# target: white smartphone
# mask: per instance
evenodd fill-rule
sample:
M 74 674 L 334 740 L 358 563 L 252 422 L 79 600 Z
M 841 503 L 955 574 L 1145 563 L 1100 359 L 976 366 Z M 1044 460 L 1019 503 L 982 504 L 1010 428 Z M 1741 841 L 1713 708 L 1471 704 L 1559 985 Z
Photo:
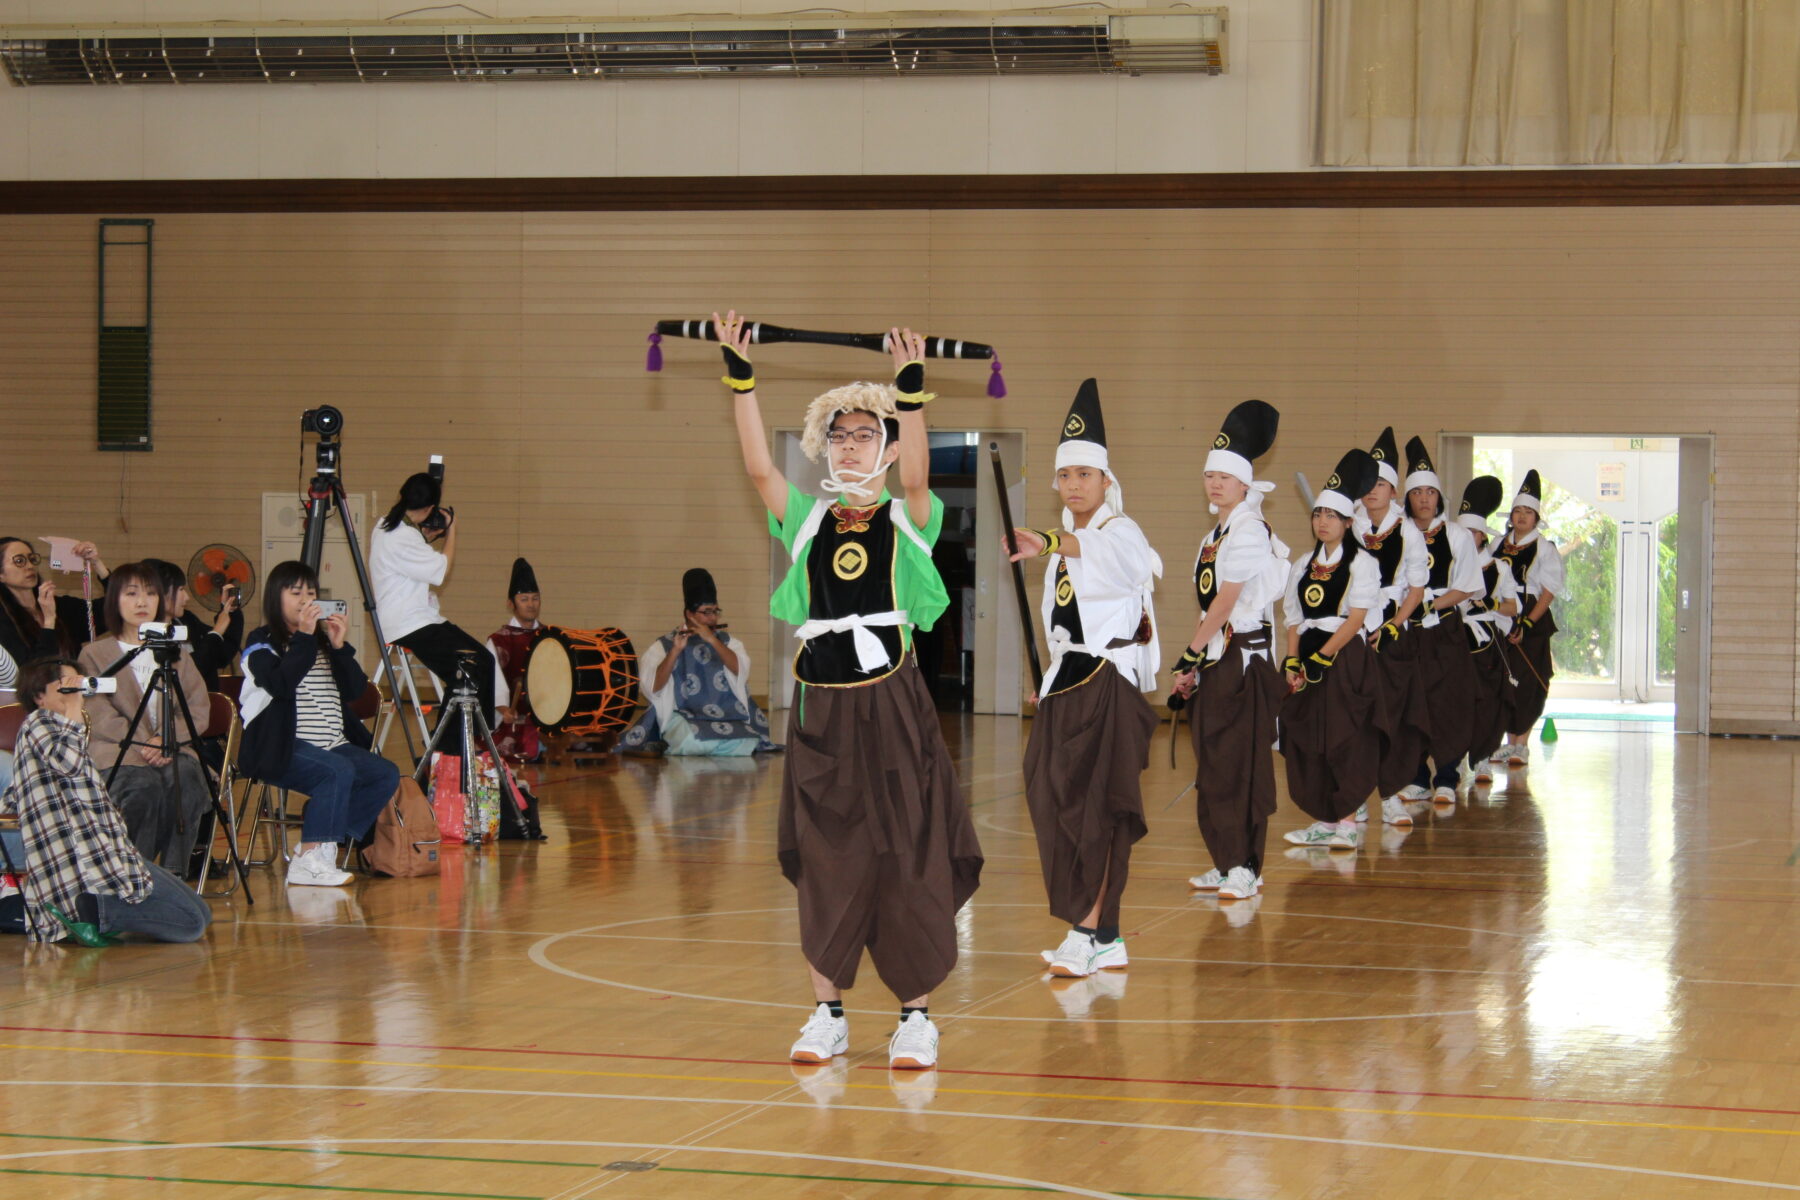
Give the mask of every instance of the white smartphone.
M 337 616 L 342 617 L 347 617 L 349 609 L 348 601 L 333 599 L 318 599 L 317 604 L 319 608 L 321 617 Z

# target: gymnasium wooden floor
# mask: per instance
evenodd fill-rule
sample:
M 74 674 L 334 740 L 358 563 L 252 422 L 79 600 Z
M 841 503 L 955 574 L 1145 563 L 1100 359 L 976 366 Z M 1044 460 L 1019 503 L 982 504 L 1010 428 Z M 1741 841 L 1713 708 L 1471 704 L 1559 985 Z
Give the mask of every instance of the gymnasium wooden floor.
M 883 1054 L 895 1007 L 868 971 L 851 998 L 852 1058 L 805 1074 L 783 1058 L 808 1006 L 789 889 L 773 864 L 772 817 L 782 763 L 601 763 L 541 772 L 549 843 L 452 853 L 440 880 L 358 882 L 341 901 L 315 888 L 288 898 L 260 872 L 257 906 L 225 902 L 205 943 L 74 951 L 9 944 L 0 976 L 0 1190 L 27 1197 L 402 1196 L 467 1198 L 910 1197 L 1029 1194 L 1193 1198 L 1726 1197 L 1800 1191 L 1800 885 L 1794 744 L 1570 730 L 1529 771 L 1401 835 L 1376 828 L 1357 855 L 1285 856 L 1276 842 L 1264 896 L 1235 908 L 1190 896 L 1185 877 L 1204 866 L 1189 796 L 1169 805 L 1193 766 L 1171 770 L 1163 733 L 1144 781 L 1152 834 L 1139 846 L 1125 912 L 1134 965 L 1126 975 L 1051 985 L 1036 958 L 1062 931 L 1047 917 L 1021 793 L 1018 721 L 979 717 L 948 725 L 988 857 L 984 887 L 962 918 L 963 961 L 932 1003 L 944 1037 L 939 1071 L 890 1077 Z M 1276 833 L 1301 823 L 1284 801 Z

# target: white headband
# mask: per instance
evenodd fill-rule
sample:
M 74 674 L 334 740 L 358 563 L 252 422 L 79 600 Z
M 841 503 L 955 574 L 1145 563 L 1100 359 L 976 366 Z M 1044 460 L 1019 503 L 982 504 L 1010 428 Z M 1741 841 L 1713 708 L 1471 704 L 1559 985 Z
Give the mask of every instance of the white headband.
M 1338 513 L 1347 519 L 1353 518 L 1355 510 L 1355 501 L 1335 489 L 1325 489 L 1315 497 L 1314 508 L 1324 508 Z
M 1394 467 L 1387 462 L 1377 460 L 1377 467 L 1379 479 L 1388 483 L 1396 489 L 1399 485 L 1399 477 Z
M 1487 524 L 1485 518 L 1473 512 L 1461 513 L 1456 519 L 1458 523 L 1471 530 L 1485 534 L 1491 539 L 1497 539 L 1500 535 Z
M 1116 477 L 1110 470 L 1108 449 L 1104 446 L 1090 441 L 1076 439 L 1059 443 L 1055 461 L 1055 469 L 1060 470 L 1066 467 L 1088 467 L 1102 471 L 1107 479 L 1106 500 L 1115 513 L 1123 513 L 1122 489 Z M 1053 477 L 1051 482 L 1053 490 L 1057 487 Z
M 1429 487 L 1438 491 L 1442 497 L 1443 491 L 1440 479 L 1434 471 L 1427 470 L 1413 471 L 1407 476 L 1404 490 L 1409 493 L 1416 488 L 1423 487 Z
M 1250 460 L 1230 450 L 1217 448 L 1210 450 L 1203 469 L 1206 472 L 1222 472 L 1230 474 L 1239 479 L 1247 486 L 1252 486 L 1255 482 L 1253 467 Z
M 1524 507 L 1529 508 L 1541 515 L 1541 509 L 1539 499 L 1527 493 L 1521 492 L 1514 498 L 1512 508 Z

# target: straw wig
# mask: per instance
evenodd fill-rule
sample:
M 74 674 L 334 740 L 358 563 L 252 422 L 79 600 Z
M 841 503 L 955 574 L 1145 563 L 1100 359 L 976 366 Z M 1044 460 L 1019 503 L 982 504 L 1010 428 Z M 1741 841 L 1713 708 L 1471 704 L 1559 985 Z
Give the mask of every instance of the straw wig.
M 882 422 L 889 432 L 887 443 L 894 444 L 893 426 L 888 423 L 897 420 L 896 400 L 899 392 L 892 384 L 861 381 L 840 386 L 818 396 L 809 405 L 806 412 L 801 447 L 809 460 L 817 462 L 824 458 L 827 448 L 827 436 L 832 422 L 838 414 L 851 412 L 867 412 Z

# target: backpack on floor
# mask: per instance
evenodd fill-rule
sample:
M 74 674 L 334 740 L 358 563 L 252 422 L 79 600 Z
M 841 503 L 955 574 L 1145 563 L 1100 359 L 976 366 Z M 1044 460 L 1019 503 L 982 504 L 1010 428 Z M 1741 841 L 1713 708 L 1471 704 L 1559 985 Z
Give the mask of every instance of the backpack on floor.
M 439 874 L 439 852 L 441 837 L 431 807 L 417 783 L 410 777 L 402 777 L 394 797 L 377 818 L 370 841 L 363 851 L 364 864 L 374 873 L 395 877 L 409 877 Z

